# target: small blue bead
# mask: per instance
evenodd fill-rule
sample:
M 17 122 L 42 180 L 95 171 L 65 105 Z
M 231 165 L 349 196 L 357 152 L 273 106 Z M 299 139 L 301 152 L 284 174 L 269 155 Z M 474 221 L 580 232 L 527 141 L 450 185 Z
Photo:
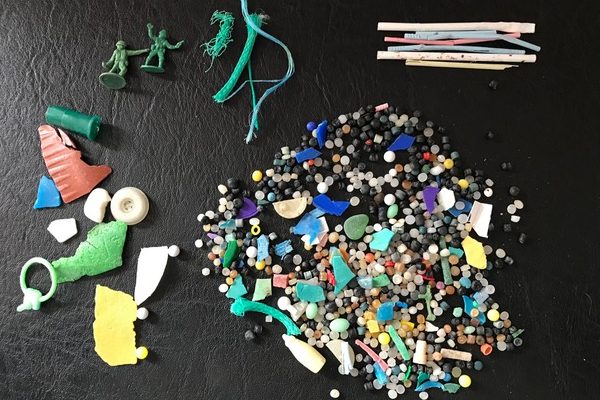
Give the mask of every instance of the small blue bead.
M 273 202 L 276 200 L 276 196 L 273 192 L 269 192 L 271 193 L 268 193 L 267 197 L 268 201 Z
M 306 127 L 307 131 L 312 132 L 315 128 L 316 130 L 317 126 L 316 122 L 312 121 L 311 121 L 307 123 Z

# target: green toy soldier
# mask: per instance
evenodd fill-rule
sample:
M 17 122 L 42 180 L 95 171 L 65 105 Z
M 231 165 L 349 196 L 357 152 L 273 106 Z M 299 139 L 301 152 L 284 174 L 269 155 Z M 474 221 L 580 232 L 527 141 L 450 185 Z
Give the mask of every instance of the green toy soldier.
M 126 44 L 123 40 L 119 40 L 116 44 L 116 48 L 111 57 L 107 62 L 103 62 L 102 64 L 104 68 L 110 68 L 109 72 L 102 73 L 99 77 L 100 82 L 108 88 L 115 90 L 121 89 L 127 85 L 124 76 L 127 71 L 128 61 L 128 57 L 147 53 L 150 49 L 134 50 L 126 50 Z
M 149 38 L 155 42 L 151 46 L 150 52 L 145 62 L 141 67 L 142 70 L 153 73 L 160 73 L 164 72 L 163 63 L 164 65 L 164 56 L 167 49 L 171 50 L 180 48 L 184 42 L 183 40 L 174 45 L 170 44 L 167 39 L 167 31 L 162 29 L 156 37 L 153 33 L 154 27 L 151 23 L 147 24 Z M 152 65 L 149 64 L 152 59 L 158 55 L 158 66 Z

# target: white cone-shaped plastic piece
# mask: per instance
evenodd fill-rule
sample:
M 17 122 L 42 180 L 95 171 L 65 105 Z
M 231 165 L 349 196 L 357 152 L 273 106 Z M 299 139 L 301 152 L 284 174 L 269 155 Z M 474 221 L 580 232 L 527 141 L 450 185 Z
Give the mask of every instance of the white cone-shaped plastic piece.
M 427 342 L 424 340 L 417 340 L 416 345 L 415 351 L 413 357 L 413 363 L 419 364 L 423 365 L 427 363 Z
M 134 293 L 134 298 L 137 305 L 139 305 L 149 298 L 156 289 L 164 273 L 169 256 L 168 246 L 158 247 L 142 248 L 138 259 L 135 290 Z
M 68 219 L 61 219 L 52 221 L 49 225 L 47 229 L 55 238 L 60 244 L 66 241 L 77 234 L 78 230 L 77 231 L 76 221 L 73 217 Z
M 111 197 L 106 189 L 100 188 L 96 188 L 89 194 L 84 205 L 84 215 L 91 220 L 97 223 L 103 222 L 107 205 L 111 201 Z
M 286 345 L 296 359 L 309 370 L 314 373 L 318 373 L 324 365 L 326 361 L 324 357 L 314 348 L 305 342 L 289 335 L 283 334 L 282 337 Z

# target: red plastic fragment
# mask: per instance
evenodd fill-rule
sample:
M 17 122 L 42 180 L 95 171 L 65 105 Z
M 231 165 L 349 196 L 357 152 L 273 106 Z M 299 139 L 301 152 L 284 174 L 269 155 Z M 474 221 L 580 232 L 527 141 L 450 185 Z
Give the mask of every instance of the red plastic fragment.
M 38 128 L 41 144 L 42 155 L 49 173 L 56 185 L 64 202 L 69 203 L 87 194 L 111 173 L 112 169 L 108 166 L 104 165 L 89 165 L 81 159 L 81 153 L 66 133 L 49 125 L 42 125 Z

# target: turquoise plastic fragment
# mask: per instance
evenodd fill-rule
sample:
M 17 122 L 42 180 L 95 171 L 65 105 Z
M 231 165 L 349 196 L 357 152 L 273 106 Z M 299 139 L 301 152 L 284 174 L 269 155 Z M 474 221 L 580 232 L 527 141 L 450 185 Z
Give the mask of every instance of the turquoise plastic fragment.
M 394 328 L 390 324 L 387 329 L 390 336 L 397 349 L 401 355 L 403 360 L 407 361 L 411 359 L 410 353 L 408 349 L 402 339 Z M 406 374 L 409 375 L 409 373 Z
M 355 276 L 355 275 L 352 271 L 348 266 L 339 252 L 339 250 L 335 249 L 336 253 L 332 258 L 333 272 L 335 278 L 335 282 L 334 295 L 340 293 L 344 288 Z
M 295 156 L 297 163 L 302 163 L 302 162 L 316 158 L 321 155 L 321 152 L 313 148 L 309 148 L 307 149 L 295 154 L 297 155 Z
M 458 392 L 461 386 L 459 384 L 453 383 L 447 383 L 445 384 L 444 385 L 444 391 L 445 391 L 452 394 Z
M 464 253 L 464 252 L 461 248 L 449 247 L 448 247 L 450 254 L 455 255 L 460 258 L 463 257 Z
M 377 311 L 376 317 L 378 321 L 388 321 L 393 319 L 394 309 L 395 303 L 393 302 L 383 302 L 385 303 L 381 304 Z
M 257 240 L 257 261 L 261 261 L 269 257 L 269 243 L 270 243 L 269 239 L 266 235 L 262 234 Z
M 374 278 L 372 278 L 372 283 L 373 287 L 384 287 L 390 284 L 391 282 L 389 278 L 386 274 L 381 274 Z
M 241 275 L 237 275 L 233 283 L 230 287 L 226 294 L 226 297 L 232 299 L 237 299 L 247 294 L 247 290 L 243 282 L 242 277 Z
M 471 311 L 475 308 L 477 307 L 473 299 L 467 296 L 463 295 L 464 309 L 465 314 L 470 317 L 471 315 Z M 480 312 L 478 315 L 478 318 L 481 324 L 485 323 L 486 321 L 485 313 Z
M 391 151 L 405 150 L 411 147 L 414 142 L 415 138 L 415 137 L 402 133 L 401 135 L 397 137 L 393 143 L 388 147 L 388 150 Z
M 62 200 L 59 192 L 53 180 L 43 175 L 40 180 L 37 193 L 37 197 L 34 204 L 33 209 L 53 208 L 58 207 L 62 204 Z
M 418 392 L 425 391 L 432 388 L 437 388 L 442 390 L 446 390 L 445 389 L 444 385 L 437 381 L 427 381 L 416 387 L 414 390 Z
M 362 277 L 358 277 L 357 280 L 358 283 L 361 288 L 366 289 L 372 289 L 373 287 L 373 278 L 369 276 L 366 276 Z
M 313 285 L 307 284 L 303 282 L 298 282 L 296 285 L 296 294 L 298 298 L 302 301 L 312 302 L 317 303 L 321 301 L 325 301 L 325 296 L 324 291 L 322 287 L 318 285 Z
M 274 246 L 274 250 L 276 255 L 280 257 L 282 257 L 289 253 L 293 251 L 293 248 L 291 244 L 291 239 L 290 241 L 289 239 Z
M 316 131 L 317 143 L 318 141 L 319 149 L 323 147 L 326 141 L 327 135 L 327 127 L 328 121 L 324 120 L 317 126 Z
M 234 219 L 230 219 L 230 220 L 221 221 L 218 225 L 220 229 L 236 229 L 236 224 Z
M 380 251 L 385 251 L 388 249 L 390 242 L 394 235 L 394 232 L 387 228 L 385 228 L 380 231 L 373 234 L 372 239 L 369 245 L 371 250 Z
M 251 301 L 239 296 L 232 304 L 229 311 L 236 316 L 243 317 L 246 312 L 256 312 L 271 316 L 276 319 L 284 325 L 287 331 L 287 335 L 294 336 L 300 335 L 301 331 L 291 318 L 274 308 L 265 304 Z
M 312 204 L 319 209 L 326 213 L 337 216 L 341 216 L 351 204 L 347 201 L 334 201 L 329 198 L 326 194 L 320 194 L 314 198 Z
M 388 378 L 385 372 L 382 368 L 378 363 L 374 363 L 373 366 L 376 378 L 380 383 L 385 385 L 388 381 Z
M 417 379 L 417 386 L 419 386 L 424 382 L 428 380 L 430 376 L 427 373 L 423 372 L 419 372 Z

